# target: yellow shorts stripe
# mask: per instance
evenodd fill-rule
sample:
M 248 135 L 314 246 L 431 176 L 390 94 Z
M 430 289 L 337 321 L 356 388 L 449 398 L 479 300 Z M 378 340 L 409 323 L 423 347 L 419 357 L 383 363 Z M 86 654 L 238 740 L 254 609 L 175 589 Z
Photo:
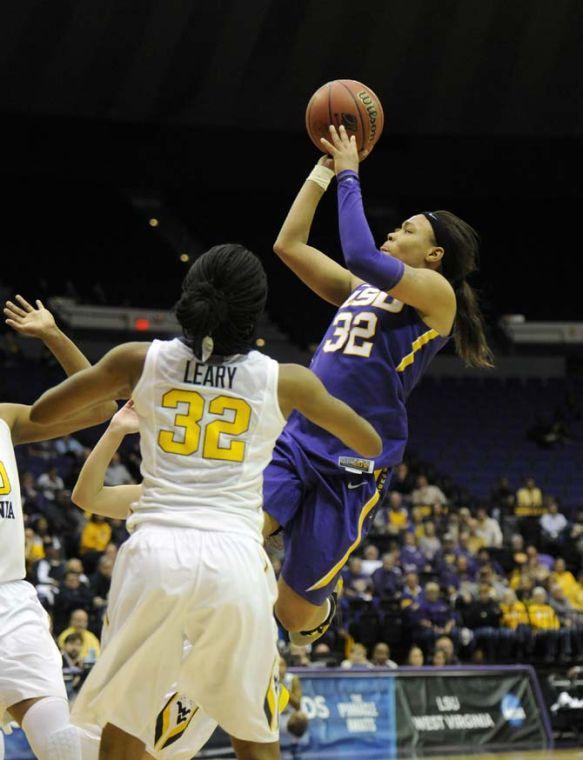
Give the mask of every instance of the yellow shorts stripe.
M 365 504 L 361 511 L 358 524 L 358 532 L 357 537 L 342 557 L 329 572 L 308 589 L 307 591 L 317 590 L 329 584 L 340 571 L 353 551 L 357 548 L 361 541 L 362 535 L 362 527 L 367 516 L 378 502 L 380 495 L 378 488 L 376 488 L 374 494 Z
M 396 368 L 396 372 L 402 372 L 414 362 L 416 353 L 425 345 L 432 340 L 439 337 L 439 333 L 434 329 L 430 329 L 417 338 L 417 339 L 411 343 L 412 351 L 403 358 Z

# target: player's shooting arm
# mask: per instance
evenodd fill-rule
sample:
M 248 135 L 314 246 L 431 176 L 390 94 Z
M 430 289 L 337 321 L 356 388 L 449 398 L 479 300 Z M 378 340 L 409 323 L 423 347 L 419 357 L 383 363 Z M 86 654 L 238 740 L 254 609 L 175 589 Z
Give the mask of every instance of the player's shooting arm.
M 138 418 L 132 407 L 132 402 L 128 402 L 112 419 L 107 429 L 85 462 L 72 493 L 72 501 L 81 508 L 92 513 L 115 519 L 124 519 L 128 516 L 131 504 L 140 498 L 142 489 L 141 485 L 124 485 L 108 487 L 104 485 L 106 471 L 115 453 L 126 435 L 137 432 L 139 428 Z
M 149 343 L 127 343 L 112 349 L 96 364 L 70 377 L 62 383 L 47 391 L 36 401 L 31 410 L 31 419 L 35 422 L 45 424 L 70 417 L 103 402 L 129 398 L 141 374 Z
M 337 306 L 341 305 L 360 282 L 346 269 L 319 250 L 307 244 L 316 209 L 325 191 L 315 182 L 308 178 L 301 188 L 285 220 L 274 245 L 274 251 L 291 270 L 311 289 L 323 299 Z
M 382 450 L 381 438 L 371 425 L 346 404 L 328 393 L 321 381 L 310 370 L 295 364 L 280 365 L 279 388 L 279 400 L 282 413 L 287 417 L 295 408 L 312 422 L 338 438 L 348 447 L 364 457 L 372 458 L 380 454 Z
M 355 140 L 349 139 L 345 129 L 341 125 L 339 133 L 331 127 L 331 141 L 322 141 L 334 159 L 338 183 L 338 202 L 339 226 L 342 249 L 348 269 L 356 276 L 376 287 L 389 292 L 392 296 L 416 309 L 425 320 L 441 334 L 448 334 L 455 316 L 456 306 L 455 294 L 449 282 L 437 271 L 410 267 L 391 255 L 380 251 L 377 247 L 365 215 L 358 171 L 359 163 Z

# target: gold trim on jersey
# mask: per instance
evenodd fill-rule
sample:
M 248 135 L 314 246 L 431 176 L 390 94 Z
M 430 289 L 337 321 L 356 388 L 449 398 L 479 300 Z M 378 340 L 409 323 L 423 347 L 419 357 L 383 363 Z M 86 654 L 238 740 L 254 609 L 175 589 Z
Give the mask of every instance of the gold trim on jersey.
M 401 361 L 396 368 L 396 372 L 402 372 L 414 362 L 416 353 L 425 345 L 435 338 L 439 337 L 439 333 L 435 329 L 430 329 L 414 340 L 411 345 L 412 349 L 410 353 L 403 357 Z
M 154 747 L 158 752 L 178 740 L 188 727 L 198 710 L 198 706 L 194 706 L 189 710 L 190 715 L 183 720 L 177 720 L 176 725 L 172 728 L 172 709 L 174 704 L 180 695 L 176 691 L 170 698 L 157 717 L 155 731 L 155 742 Z
M 317 590 L 329 584 L 341 570 L 352 553 L 360 544 L 362 537 L 362 527 L 366 518 L 379 501 L 382 486 L 379 488 L 379 478 L 386 470 L 375 470 L 375 476 L 377 479 L 377 484 L 373 496 L 366 502 L 361 511 L 358 523 L 358 533 L 356 539 L 350 546 L 341 559 L 317 582 L 306 590 L 311 591 Z M 382 482 L 384 485 L 384 478 Z
M 274 732 L 277 731 L 279 723 L 279 685 L 274 672 L 272 672 L 269 681 L 264 700 L 264 711 L 270 731 Z M 275 671 L 276 664 L 274 661 L 274 671 Z
M 6 495 L 11 493 L 11 485 L 4 463 L 0 460 L 0 495 Z

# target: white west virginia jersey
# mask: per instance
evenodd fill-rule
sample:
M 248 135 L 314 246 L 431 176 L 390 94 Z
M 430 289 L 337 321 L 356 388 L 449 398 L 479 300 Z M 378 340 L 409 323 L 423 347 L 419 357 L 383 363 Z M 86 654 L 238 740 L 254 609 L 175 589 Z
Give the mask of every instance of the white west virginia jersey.
M 26 573 L 25 566 L 25 543 L 19 479 L 10 427 L 4 420 L 0 419 L 0 583 L 23 579 Z
M 285 423 L 278 402 L 278 363 L 257 351 L 228 357 L 221 363 L 199 361 L 183 341 L 175 339 L 168 341 L 154 341 L 148 351 L 142 375 L 133 393 L 135 407 L 140 419 L 143 489 L 141 498 L 133 507 L 133 513 L 127 521 L 130 530 L 140 523 L 152 523 L 242 533 L 260 540 L 263 521 L 262 504 L 263 471 L 271 459 L 273 446 Z

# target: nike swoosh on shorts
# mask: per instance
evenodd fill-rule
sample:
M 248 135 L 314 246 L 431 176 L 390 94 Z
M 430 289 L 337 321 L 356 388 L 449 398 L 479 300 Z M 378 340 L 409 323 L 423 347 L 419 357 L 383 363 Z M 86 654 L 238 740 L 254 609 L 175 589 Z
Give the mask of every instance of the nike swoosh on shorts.
M 350 483 L 348 483 L 348 487 L 349 489 L 353 490 L 360 487 L 365 485 L 367 483 L 364 480 L 356 484 Z

